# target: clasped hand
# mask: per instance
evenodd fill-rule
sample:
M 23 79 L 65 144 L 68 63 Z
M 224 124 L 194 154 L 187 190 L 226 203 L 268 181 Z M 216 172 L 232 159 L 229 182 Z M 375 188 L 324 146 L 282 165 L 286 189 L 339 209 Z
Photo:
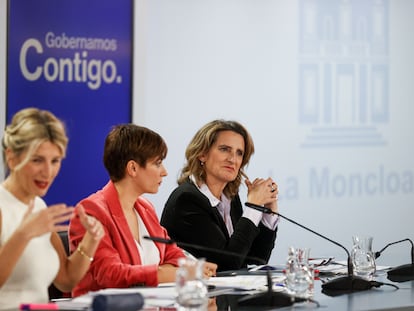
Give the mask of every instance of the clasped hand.
M 270 178 L 265 179 L 261 178 L 257 178 L 252 182 L 248 179 L 244 180 L 248 190 L 247 198 L 248 202 L 254 203 L 255 204 L 264 206 L 270 209 L 274 212 L 278 212 L 277 200 L 278 196 L 278 185 L 274 182 L 272 178 L 268 177 Z

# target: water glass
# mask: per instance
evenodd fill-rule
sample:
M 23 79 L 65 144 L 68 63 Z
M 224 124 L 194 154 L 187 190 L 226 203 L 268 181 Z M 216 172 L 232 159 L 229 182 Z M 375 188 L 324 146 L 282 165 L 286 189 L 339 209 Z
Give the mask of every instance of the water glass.
M 286 286 L 289 293 L 297 297 L 309 298 L 309 297 L 313 296 L 314 277 L 313 276 L 313 267 L 310 267 L 309 262 L 309 256 L 310 248 L 289 248 L 289 253 L 287 265 L 286 270 Z
M 372 244 L 373 238 L 369 237 L 353 236 L 353 246 L 351 254 L 352 261 L 354 273 L 357 277 L 358 276 L 362 277 L 368 280 L 372 279 L 376 270 L 375 256 L 372 250 Z
M 177 310 L 187 311 L 194 310 L 207 310 L 208 300 L 207 292 L 208 293 L 206 281 L 203 275 L 203 268 L 205 263 L 204 259 L 181 258 L 178 263 L 179 267 L 176 274 L 176 285 L 177 297 L 176 299 L 178 306 Z

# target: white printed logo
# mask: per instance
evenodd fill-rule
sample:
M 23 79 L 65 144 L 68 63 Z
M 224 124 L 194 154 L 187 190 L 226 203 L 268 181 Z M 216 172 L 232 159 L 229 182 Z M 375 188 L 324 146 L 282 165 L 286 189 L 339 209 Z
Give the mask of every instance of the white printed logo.
M 380 127 L 389 122 L 389 38 L 388 34 L 389 20 L 388 0 L 363 0 L 353 1 L 345 0 L 315 1 L 300 0 L 299 5 L 300 12 L 299 51 L 299 124 L 309 127 L 310 132 L 302 144 L 302 148 L 364 146 L 384 146 L 386 142 L 380 132 Z
M 29 81 L 36 81 L 40 79 L 44 79 L 50 82 L 67 82 L 84 83 L 92 90 L 98 90 L 102 84 L 122 83 L 122 77 L 118 73 L 115 61 L 108 59 L 103 60 L 99 59 L 89 58 L 88 50 L 103 50 L 109 52 L 115 51 L 117 47 L 116 40 L 110 39 L 67 37 L 64 34 L 60 36 L 56 36 L 52 33 L 48 32 L 45 37 L 45 45 L 50 49 L 54 48 L 59 49 L 74 50 L 73 56 L 60 58 L 52 57 L 47 57 L 43 60 L 39 62 L 39 57 L 45 54 L 44 47 L 40 41 L 34 38 L 27 39 L 23 44 L 20 50 L 19 60 L 19 64 L 22 75 Z

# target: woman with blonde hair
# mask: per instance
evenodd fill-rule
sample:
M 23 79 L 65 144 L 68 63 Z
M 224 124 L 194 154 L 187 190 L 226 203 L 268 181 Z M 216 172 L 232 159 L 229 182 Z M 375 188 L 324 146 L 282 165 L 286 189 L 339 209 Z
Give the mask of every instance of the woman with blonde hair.
M 65 223 L 72 217 L 73 207 L 69 207 L 64 204 L 56 204 L 48 207 L 42 198 L 47 192 L 59 172 L 62 160 L 65 156 L 68 140 L 63 123 L 50 112 L 34 108 L 26 108 L 16 113 L 5 129 L 2 141 L 3 155 L 8 175 L 0 187 L 0 309 L 16 308 L 21 303 L 44 303 L 48 301 L 48 287 L 52 283 L 63 292 L 70 292 L 85 273 L 89 267 L 96 249 L 104 233 L 101 223 L 92 217 L 86 215 L 82 207 L 79 207 L 78 217 L 86 231 L 78 248 L 71 256 L 67 256 L 62 242 L 57 232 L 69 229 Z

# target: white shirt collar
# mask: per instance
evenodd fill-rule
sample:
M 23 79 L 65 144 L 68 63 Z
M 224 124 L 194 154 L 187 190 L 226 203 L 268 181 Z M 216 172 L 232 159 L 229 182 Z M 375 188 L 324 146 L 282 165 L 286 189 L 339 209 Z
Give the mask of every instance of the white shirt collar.
M 207 185 L 204 183 L 200 186 L 198 186 L 198 185 L 194 176 L 195 175 L 190 175 L 189 177 L 190 179 L 196 186 L 199 190 L 201 192 L 209 199 L 211 206 L 216 206 L 220 203 L 221 203 L 226 206 L 230 206 L 231 200 L 224 194 L 221 195 L 221 200 L 217 199 L 211 192 Z

